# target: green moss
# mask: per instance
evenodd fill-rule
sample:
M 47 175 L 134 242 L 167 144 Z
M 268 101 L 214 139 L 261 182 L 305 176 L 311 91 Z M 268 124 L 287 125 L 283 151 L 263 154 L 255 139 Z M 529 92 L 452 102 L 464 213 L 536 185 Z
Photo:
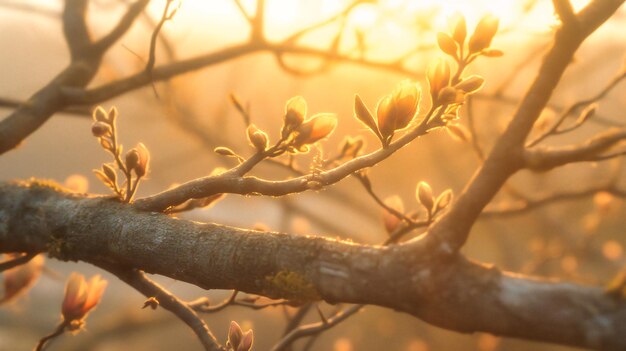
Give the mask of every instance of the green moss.
M 67 190 L 55 181 L 47 179 L 43 179 L 31 178 L 28 183 L 29 187 L 33 188 L 34 189 L 47 189 L 59 192 L 66 192 Z
M 71 252 L 71 247 L 64 239 L 56 237 L 52 237 L 50 241 L 47 245 L 47 252 L 49 257 L 57 259 L 63 261 L 67 261 L 71 259 L 68 255 L 68 252 Z
M 307 280 L 304 276 L 296 272 L 290 271 L 281 271 L 273 275 L 265 277 L 264 283 L 267 296 L 274 296 L 297 301 L 303 301 L 318 300 L 321 298 L 318 292 L 311 282 Z

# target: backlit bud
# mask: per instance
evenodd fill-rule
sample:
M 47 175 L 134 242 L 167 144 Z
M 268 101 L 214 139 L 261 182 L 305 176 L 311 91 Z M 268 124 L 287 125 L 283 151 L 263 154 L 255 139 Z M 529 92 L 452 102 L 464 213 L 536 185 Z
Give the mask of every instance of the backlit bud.
M 447 34 L 440 31 L 437 35 L 437 40 L 439 48 L 445 53 L 453 57 L 457 57 L 457 48 L 458 48 L 457 44 L 454 39 Z
M 91 128 L 92 134 L 96 137 L 100 137 L 108 135 L 112 134 L 111 133 L 111 128 L 107 123 L 98 121 L 93 123 Z
M 307 144 L 311 144 L 321 139 L 326 137 L 333 132 L 336 126 L 337 122 L 335 114 L 325 113 L 316 115 L 304 122 L 296 129 L 297 135 L 294 140 L 294 146 L 299 147 Z
M 491 42 L 498 29 L 499 21 L 495 16 L 491 15 L 486 15 L 478 23 L 474 32 L 470 38 L 469 42 L 469 46 L 470 52 L 475 53 L 479 52 L 487 48 L 491 45 Z
M 7 270 L 2 273 L 3 277 L 4 294 L 0 300 L 0 303 L 6 303 L 17 298 L 28 290 L 36 281 L 40 275 L 43 267 L 44 260 L 42 255 L 37 255 L 26 263 L 16 267 Z M 4 256 L 9 260 L 15 259 L 20 257 L 20 255 L 14 254 L 8 254 Z
M 254 146 L 257 150 L 262 152 L 266 150 L 268 146 L 268 137 L 266 133 L 258 128 L 254 124 L 250 124 L 247 129 L 247 133 L 248 139 L 252 146 Z
M 301 96 L 297 96 L 288 100 L 285 106 L 285 110 L 284 121 L 282 129 L 282 137 L 285 138 L 293 131 L 300 126 L 303 122 L 306 115 L 307 109 L 307 105 L 305 99 Z
M 383 210 L 383 221 L 385 229 L 389 234 L 393 233 L 398 227 L 401 224 L 402 220 L 387 210 Z M 404 213 L 404 205 L 402 200 L 399 196 L 395 195 L 385 199 L 384 203 L 389 207 L 400 213 Z
M 387 138 L 393 135 L 395 131 L 407 127 L 414 117 L 417 111 L 417 108 L 420 97 L 420 93 L 415 84 L 407 80 L 400 83 L 394 90 L 391 95 L 383 97 L 379 102 L 377 110 L 378 127 L 382 136 Z
M 430 88 L 431 97 L 434 103 L 436 101 L 440 91 L 445 87 L 449 86 L 450 78 L 450 66 L 445 60 L 439 59 L 435 65 L 431 66 L 427 73 L 427 77 L 429 82 Z
M 104 108 L 100 106 L 98 106 L 93 112 L 92 116 L 95 122 L 108 122 L 108 115 Z
M 150 155 L 148 150 L 143 143 L 138 143 L 137 147 L 135 148 L 138 150 L 138 154 L 139 158 L 137 166 L 135 167 L 135 171 L 138 177 L 141 177 L 147 174 L 149 165 Z
M 232 320 L 229 328 L 228 335 L 227 346 L 230 346 L 233 350 L 237 350 L 237 349 L 241 343 L 243 338 L 243 333 L 241 328 L 237 322 L 233 321 Z
M 458 12 L 455 16 L 455 21 L 452 38 L 460 45 L 463 45 L 466 37 L 467 32 L 466 27 L 466 22 L 464 16 L 459 13 Z
M 475 92 L 479 90 L 484 84 L 485 80 L 481 77 L 476 75 L 472 75 L 458 83 L 455 87 L 456 88 L 462 91 L 466 94 L 470 94 Z
M 356 94 L 355 97 L 354 112 L 357 119 L 364 124 L 378 136 L 381 137 L 375 120 L 371 113 L 358 94 Z
M 93 276 L 87 283 L 83 275 L 76 273 L 72 273 L 68 279 L 65 290 L 64 300 L 62 306 L 62 316 L 67 323 L 76 321 L 81 322 L 86 316 L 99 302 L 108 283 L 98 275 Z M 82 323 L 74 323 L 79 328 Z
M 444 88 L 439 92 L 437 100 L 437 103 L 441 105 L 445 105 L 455 103 L 457 100 L 457 90 L 454 88 L 449 86 Z
M 432 190 L 429 184 L 423 181 L 418 184 L 416 193 L 418 201 L 430 212 L 432 211 L 434 204 L 434 200 Z
M 125 160 L 125 164 L 128 171 L 134 170 L 137 166 L 139 162 L 139 152 L 135 149 L 131 149 L 126 153 Z

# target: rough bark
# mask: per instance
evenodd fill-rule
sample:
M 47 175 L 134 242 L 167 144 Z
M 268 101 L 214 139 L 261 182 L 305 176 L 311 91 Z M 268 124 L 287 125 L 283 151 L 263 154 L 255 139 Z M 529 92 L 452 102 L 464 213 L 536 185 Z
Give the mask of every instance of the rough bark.
M 0 187 L 0 252 L 46 252 L 57 259 L 86 261 L 98 266 L 129 266 L 191 283 L 207 289 L 234 289 L 275 298 L 309 301 L 323 299 L 332 303 L 340 302 L 374 304 L 405 312 L 438 326 L 462 332 L 484 331 L 498 335 L 606 350 L 622 350 L 626 348 L 626 304 L 607 295 L 599 288 L 516 275 L 469 261 L 461 255 L 433 255 L 432 247 L 409 244 L 392 245 L 388 247 L 363 245 L 323 238 L 253 231 L 213 224 L 204 224 L 172 218 L 159 213 L 139 212 L 132 207 L 107 198 L 92 198 L 69 194 L 54 185 L 40 182 L 4 183 Z

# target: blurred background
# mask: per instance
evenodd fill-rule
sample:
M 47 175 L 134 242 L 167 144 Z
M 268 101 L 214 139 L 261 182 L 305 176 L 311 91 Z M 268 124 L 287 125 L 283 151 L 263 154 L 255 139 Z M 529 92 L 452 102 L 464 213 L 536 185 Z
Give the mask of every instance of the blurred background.
M 218 146 L 228 146 L 245 157 L 254 153 L 246 140 L 244 120 L 228 98 L 233 93 L 250 109 L 251 120 L 274 140 L 279 136 L 285 101 L 299 94 L 307 100 L 309 113 L 330 112 L 338 114 L 338 130 L 315 150 L 294 160 L 303 171 L 316 168 L 314 157 L 332 157 L 345 136 L 364 136 L 368 153 L 379 147 L 376 138 L 352 117 L 353 96 L 357 92 L 371 109 L 403 79 L 415 80 L 427 91 L 424 73 L 432 60 L 443 56 L 436 46 L 436 32 L 449 30 L 449 18 L 459 12 L 466 16 L 469 33 L 482 16 L 490 12 L 500 18 L 500 31 L 491 46 L 505 51 L 502 58 L 480 58 L 467 72 L 485 76 L 486 87 L 471 101 L 478 139 L 486 153 L 506 125 L 520 98 L 533 80 L 557 22 L 550 1 L 490 1 L 382 0 L 360 4 L 342 21 L 335 21 L 303 36 L 297 44 L 327 51 L 340 29 L 343 33 L 337 51 L 356 62 L 328 62 L 318 57 L 285 55 L 282 68 L 272 52 L 250 54 L 140 89 L 101 104 L 106 108 L 117 106 L 120 140 L 127 149 L 142 141 L 151 150 L 152 162 L 150 177 L 140 185 L 139 196 L 147 196 L 235 163 L 211 151 Z M 464 250 L 468 257 L 513 271 L 597 285 L 605 284 L 625 265 L 626 213 L 621 199 L 600 191 L 513 215 L 487 217 L 478 221 Z M 50 332 L 58 322 L 65 278 L 74 270 L 86 275 L 101 274 L 110 282 L 101 304 L 89 317 L 86 330 L 75 336 L 65 335 L 51 343 L 49 350 L 201 350 L 200 344 L 186 327 L 163 310 L 142 310 L 144 297 L 115 278 L 87 264 L 49 260 L 41 278 L 25 297 L 0 307 L 0 351 L 30 350 L 42 336 Z M 377 245 L 386 239 L 381 210 L 356 180 L 348 178 L 331 188 L 278 198 L 229 195 L 212 207 L 181 214 L 181 218 L 299 234 L 317 234 Z M 69 60 L 60 22 L 62 0 L 0 0 L 0 99 L 24 101 L 62 70 Z M 110 160 L 90 131 L 92 120 L 88 114 L 57 114 L 18 148 L 0 157 L 0 180 L 49 178 L 79 192 L 108 194 L 91 170 Z M 485 334 L 465 335 L 432 327 L 412 317 L 370 305 L 361 312 L 318 337 L 312 350 L 392 350 L 415 351 L 440 350 L 565 350 L 569 348 L 496 337 Z M 368 172 L 374 189 L 381 198 L 399 195 L 407 211 L 420 209 L 414 193 L 417 182 L 426 180 L 437 194 L 449 188 L 458 194 L 481 163 L 470 143 L 457 141 L 441 129 L 421 138 Z M 175 18 L 165 24 L 157 51 L 157 65 L 208 53 L 246 41 L 250 28 L 233 0 L 182 0 Z M 583 45 L 536 128 L 546 128 L 568 105 L 596 94 L 624 70 L 626 50 L 626 11 L 624 7 Z M 493 202 L 494 208 L 518 205 L 520 194 L 532 199 L 610 184 L 626 187 L 621 159 L 602 162 L 575 164 L 544 173 L 519 172 Z M 166 1 L 154 0 L 132 30 L 108 52 L 92 87 L 141 71 L 147 60 L 150 36 Z M 350 2 L 343 0 L 267 0 L 267 38 L 278 43 L 301 29 L 341 12 Z M 295 313 L 293 308 L 274 307 L 257 311 L 235 306 L 204 318 L 220 340 L 225 341 L 230 319 L 255 330 L 255 350 L 268 350 L 282 335 L 287 315 Z M 616 86 L 599 104 L 597 117 L 573 132 L 544 141 L 547 146 L 579 142 L 609 126 L 625 126 L 626 84 Z M 88 18 L 94 38 L 103 35 L 114 25 L 130 1 L 92 0 Z M 229 291 L 207 291 L 162 276 L 154 279 L 187 301 L 206 295 L 216 303 L 228 297 Z M 270 179 L 287 179 L 294 174 L 273 164 L 262 164 L 253 174 Z M 240 1 L 246 10 L 253 14 L 255 1 Z M 320 321 L 313 308 L 304 322 Z M 339 307 L 321 304 L 321 309 L 329 315 Z M 0 119 L 10 113 L 12 107 L 0 107 Z M 293 349 L 301 350 L 308 340 L 300 340 Z M 587 1 L 572 1 L 579 10 Z M 460 123 L 468 125 L 464 108 Z M 362 61 L 381 63 L 377 68 Z M 395 63 L 402 59 L 402 72 Z

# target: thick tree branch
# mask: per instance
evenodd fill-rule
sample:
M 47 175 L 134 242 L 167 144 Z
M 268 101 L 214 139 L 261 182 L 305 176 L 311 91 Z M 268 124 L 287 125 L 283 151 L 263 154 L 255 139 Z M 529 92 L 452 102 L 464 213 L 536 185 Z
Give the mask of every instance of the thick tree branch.
M 406 312 L 438 326 L 462 332 L 482 331 L 500 335 L 608 350 L 623 350 L 626 346 L 626 304 L 605 295 L 602 289 L 574 284 L 540 280 L 506 273 L 470 262 L 459 255 L 439 256 L 432 247 L 424 246 L 416 253 L 414 245 L 369 246 L 321 238 L 250 231 L 212 224 L 202 224 L 174 219 L 161 214 L 137 212 L 130 206 L 103 198 L 84 198 L 63 193 L 49 185 L 37 183 L 4 184 L 0 185 L 0 247 L 2 252 L 45 252 L 63 260 L 81 260 L 101 266 L 121 265 L 164 275 L 209 289 L 234 289 L 275 298 L 307 301 L 324 299 L 332 303 L 376 304 Z

